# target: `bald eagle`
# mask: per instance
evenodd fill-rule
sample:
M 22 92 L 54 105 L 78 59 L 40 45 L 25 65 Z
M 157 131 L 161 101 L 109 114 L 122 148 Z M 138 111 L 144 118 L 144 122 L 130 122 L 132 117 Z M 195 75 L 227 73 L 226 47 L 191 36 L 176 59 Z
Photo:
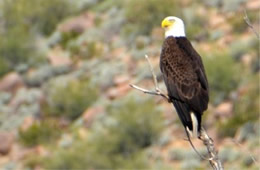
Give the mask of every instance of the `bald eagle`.
M 160 58 L 160 67 L 170 100 L 173 104 L 181 121 L 190 137 L 198 137 L 201 127 L 201 119 L 203 112 L 207 109 L 209 100 L 208 90 L 209 91 L 208 83 L 203 64 L 200 55 L 195 51 L 190 42 L 185 35 L 185 30 L 183 21 L 179 18 L 173 16 L 169 16 L 162 21 L 161 25 L 165 30 L 165 39 L 162 48 Z

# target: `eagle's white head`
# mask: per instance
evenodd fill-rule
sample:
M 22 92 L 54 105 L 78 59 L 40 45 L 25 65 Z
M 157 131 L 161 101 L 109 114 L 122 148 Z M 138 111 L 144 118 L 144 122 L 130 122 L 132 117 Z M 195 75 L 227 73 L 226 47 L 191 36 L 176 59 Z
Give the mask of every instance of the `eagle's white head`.
M 162 28 L 166 29 L 165 30 L 165 36 L 166 38 L 170 36 L 177 37 L 185 37 L 185 29 L 183 21 L 179 18 L 174 16 L 169 16 L 167 17 L 163 20 L 161 24 Z

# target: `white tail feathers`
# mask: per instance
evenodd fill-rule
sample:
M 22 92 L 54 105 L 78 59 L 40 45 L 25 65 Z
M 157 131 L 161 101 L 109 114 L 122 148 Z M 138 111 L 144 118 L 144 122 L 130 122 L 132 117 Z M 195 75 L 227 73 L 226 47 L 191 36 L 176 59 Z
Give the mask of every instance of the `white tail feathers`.
M 187 126 L 186 128 L 187 132 L 188 132 L 190 137 L 195 138 L 199 137 L 198 136 L 198 121 L 194 113 L 192 111 L 191 113 L 192 127 L 193 129 L 191 133 L 191 131 Z

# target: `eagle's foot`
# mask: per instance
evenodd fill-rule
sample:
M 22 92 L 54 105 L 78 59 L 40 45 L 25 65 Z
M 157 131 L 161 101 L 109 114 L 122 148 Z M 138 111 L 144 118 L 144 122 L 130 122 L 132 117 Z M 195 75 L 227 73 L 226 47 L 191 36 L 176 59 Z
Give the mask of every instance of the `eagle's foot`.
M 168 101 L 170 103 L 174 102 L 172 101 L 177 101 L 183 103 L 185 102 L 183 101 L 182 100 L 175 97 L 169 96 Z

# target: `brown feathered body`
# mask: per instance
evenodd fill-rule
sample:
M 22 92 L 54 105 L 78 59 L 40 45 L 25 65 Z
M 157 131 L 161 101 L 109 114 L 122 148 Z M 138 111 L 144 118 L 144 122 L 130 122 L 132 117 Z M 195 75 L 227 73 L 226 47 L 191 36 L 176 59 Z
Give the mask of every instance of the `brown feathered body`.
M 193 112 L 197 118 L 198 124 L 198 132 L 200 131 L 201 125 L 201 117 L 204 111 L 207 109 L 209 100 L 208 89 L 208 83 L 205 72 L 203 64 L 200 56 L 194 49 L 189 41 L 186 37 L 176 37 L 170 36 L 165 39 L 163 44 L 160 59 L 160 67 L 167 89 L 169 97 L 171 101 L 174 105 L 181 121 L 185 128 L 188 127 L 190 131 L 193 130 L 191 114 Z

